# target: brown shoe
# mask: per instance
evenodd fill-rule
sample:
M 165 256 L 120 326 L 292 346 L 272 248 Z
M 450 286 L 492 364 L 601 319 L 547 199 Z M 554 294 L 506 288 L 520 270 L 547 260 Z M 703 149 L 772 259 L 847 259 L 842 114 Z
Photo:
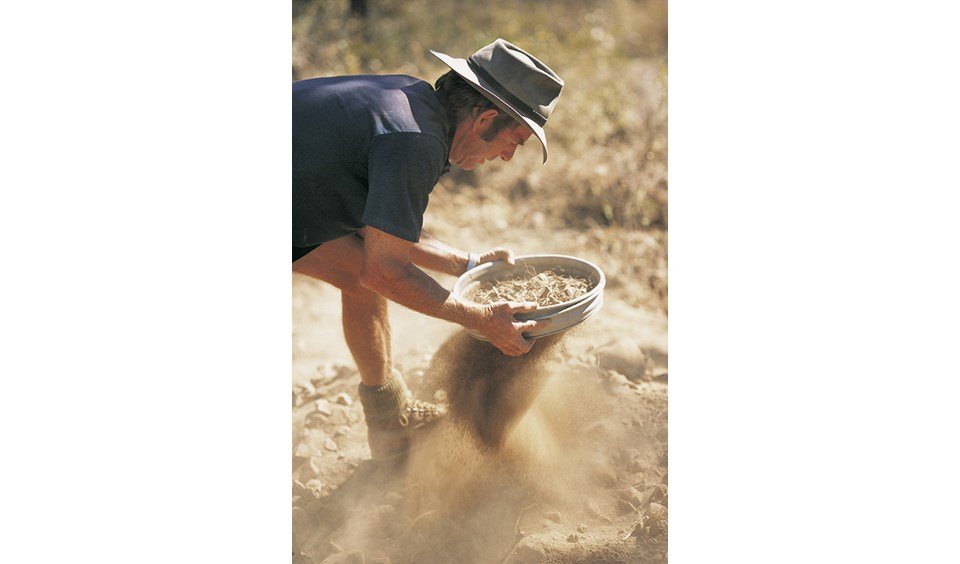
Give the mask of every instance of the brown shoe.
M 412 429 L 418 429 L 434 422 L 446 414 L 446 406 L 442 404 L 438 404 L 410 398 L 400 417 L 401 425 L 406 427 L 412 425 Z

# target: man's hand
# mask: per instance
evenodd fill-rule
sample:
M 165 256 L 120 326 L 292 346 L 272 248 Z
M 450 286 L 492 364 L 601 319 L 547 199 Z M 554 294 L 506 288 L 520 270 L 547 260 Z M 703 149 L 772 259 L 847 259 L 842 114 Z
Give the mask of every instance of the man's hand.
M 518 356 L 530 351 L 536 339 L 523 337 L 523 332 L 548 326 L 550 320 L 534 321 L 517 321 L 513 315 L 537 310 L 537 303 L 505 302 L 488 305 L 480 305 L 457 298 L 410 262 L 410 257 L 414 244 L 368 226 L 365 230 L 360 271 L 360 282 L 362 286 L 378 293 L 391 300 L 424 314 L 461 324 L 480 333 L 505 354 L 512 356 Z M 513 253 L 500 247 L 483 253 L 481 263 L 500 259 L 513 264 Z
M 480 253 L 477 264 L 480 264 L 497 261 L 503 261 L 510 265 L 515 265 L 514 254 L 511 250 L 509 250 L 502 247 L 497 247 L 497 248 Z
M 478 319 L 473 327 L 506 355 L 513 356 L 519 356 L 530 351 L 537 338 L 525 338 L 521 333 L 538 328 L 546 328 L 551 320 L 538 320 L 518 321 L 513 315 L 520 313 L 524 313 L 536 310 L 538 306 L 535 302 L 501 302 L 495 304 L 479 306 L 478 313 Z

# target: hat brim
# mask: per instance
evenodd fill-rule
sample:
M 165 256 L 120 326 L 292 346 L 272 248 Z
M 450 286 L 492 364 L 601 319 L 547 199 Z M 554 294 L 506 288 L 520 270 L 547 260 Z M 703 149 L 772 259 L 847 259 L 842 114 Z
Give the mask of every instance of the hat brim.
M 481 92 L 487 98 L 514 118 L 530 128 L 542 146 L 543 162 L 547 161 L 548 153 L 547 142 L 544 130 L 541 126 L 532 120 L 523 116 L 495 93 L 489 85 L 471 70 L 466 60 L 449 56 L 445 54 L 430 50 L 430 52 Z

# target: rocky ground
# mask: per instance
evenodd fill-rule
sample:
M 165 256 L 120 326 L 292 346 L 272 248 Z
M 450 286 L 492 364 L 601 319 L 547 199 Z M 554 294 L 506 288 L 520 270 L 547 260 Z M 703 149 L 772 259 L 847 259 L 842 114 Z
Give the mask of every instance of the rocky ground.
M 513 231 L 503 243 L 521 254 L 537 252 L 576 254 L 600 264 L 609 277 L 604 307 L 600 314 L 567 333 L 539 340 L 533 352 L 519 359 L 506 357 L 452 325 L 391 305 L 395 362 L 415 394 L 424 399 L 445 398 L 452 414 L 440 423 L 418 432 L 416 447 L 405 467 L 378 468 L 369 461 L 365 423 L 355 390 L 359 379 L 340 332 L 339 296 L 333 288 L 305 277 L 294 275 L 293 476 L 294 562 L 661 562 L 667 559 L 667 376 L 665 283 L 630 274 L 643 267 L 654 245 L 635 232 L 563 234 Z M 474 249 L 470 234 L 445 231 L 443 224 L 435 233 L 449 241 Z M 439 278 L 449 288 L 453 278 Z

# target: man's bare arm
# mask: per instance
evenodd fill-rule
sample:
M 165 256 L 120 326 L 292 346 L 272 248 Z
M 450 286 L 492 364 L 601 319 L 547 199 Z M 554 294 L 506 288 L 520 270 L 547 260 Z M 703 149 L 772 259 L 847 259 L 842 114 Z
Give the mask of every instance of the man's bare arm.
M 427 269 L 452 275 L 457 276 L 465 272 L 468 258 L 468 254 L 445 243 L 434 237 L 425 230 L 421 230 L 420 241 L 412 245 L 410 253 L 410 260 L 417 265 Z
M 459 276 L 467 270 L 468 252 L 457 249 L 441 241 L 425 230 L 421 230 L 420 242 L 413 244 L 410 254 L 410 261 L 419 266 L 427 269 L 452 275 Z M 509 264 L 514 264 L 513 254 L 510 250 L 500 247 L 479 254 L 477 264 L 501 260 L 505 261 Z
M 544 324 L 536 321 L 519 322 L 514 318 L 514 314 L 536 309 L 536 303 L 508 303 L 481 305 L 459 300 L 411 262 L 414 243 L 393 236 L 369 226 L 365 229 L 363 258 L 360 275 L 361 284 L 391 300 L 421 313 L 456 323 L 479 332 L 506 354 L 516 356 L 528 352 L 533 345 L 534 339 L 525 339 L 521 334 Z

